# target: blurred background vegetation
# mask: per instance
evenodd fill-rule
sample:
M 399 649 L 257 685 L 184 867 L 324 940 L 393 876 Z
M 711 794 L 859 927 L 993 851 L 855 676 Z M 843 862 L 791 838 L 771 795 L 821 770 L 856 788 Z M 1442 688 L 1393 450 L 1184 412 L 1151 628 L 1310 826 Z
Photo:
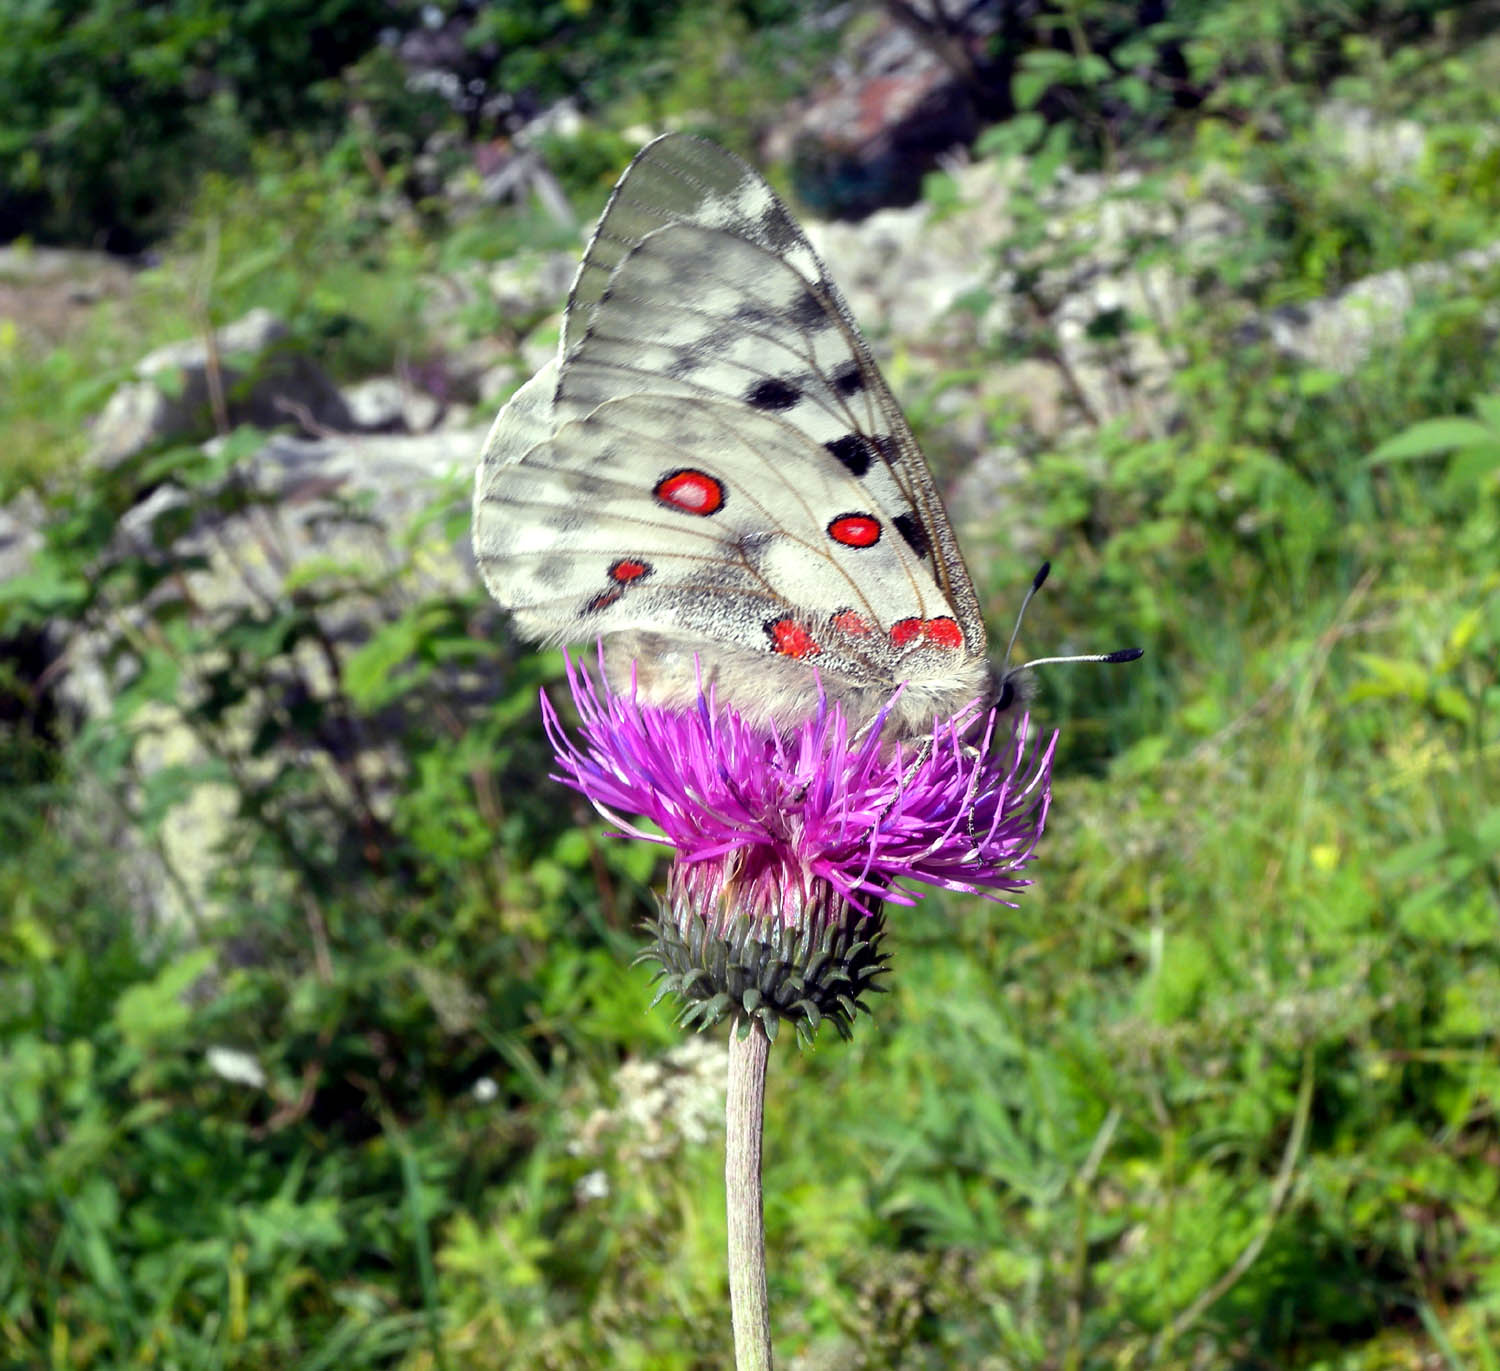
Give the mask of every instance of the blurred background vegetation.
M 884 339 L 893 379 L 945 482 L 961 476 L 945 396 L 1024 359 L 1062 364 L 1066 321 L 1051 288 L 1090 248 L 1065 229 L 1066 186 L 1090 182 L 1121 217 L 1133 266 L 1166 273 L 1184 302 L 1170 313 L 1096 310 L 1089 335 L 1105 357 L 1147 341 L 1169 363 L 1151 411 L 1076 402 L 1081 425 L 1029 439 L 1015 395 L 971 388 L 963 418 L 1020 463 L 1001 517 L 964 537 L 996 627 L 1044 554 L 1059 572 L 1026 627 L 1035 648 L 1145 646 L 1137 668 L 1049 675 L 1035 708 L 1062 731 L 1054 809 L 1034 887 L 1013 910 L 949 898 L 894 913 L 891 993 L 850 1044 L 776 1053 L 768 1112 L 767 1218 L 778 1356 L 795 1368 L 1500 1368 L 1500 348 L 1500 7 L 1470 3 L 1059 0 L 1030 7 L 886 6 L 564 0 L 564 4 L 0 0 L 0 497 L 35 537 L 0 591 L 0 1358 L 3 1368 L 705 1368 L 728 1365 L 715 1043 L 682 1043 L 631 959 L 655 864 L 549 785 L 535 702 L 560 660 L 515 644 L 473 580 L 433 587 L 429 558 L 463 542 L 466 474 L 419 491 L 425 511 L 374 561 L 330 553 L 282 566 L 276 594 L 209 604 L 194 579 L 226 551 L 198 530 L 253 521 L 273 560 L 290 514 L 243 472 L 267 436 L 216 407 L 217 442 L 159 441 L 112 463 L 92 458 L 90 423 L 144 352 L 270 308 L 293 348 L 342 383 L 383 370 L 451 378 L 479 351 L 522 375 L 562 296 L 530 312 L 455 285 L 469 268 L 551 248 L 569 252 L 645 133 L 689 126 L 755 156 L 814 208 L 839 194 L 777 131 L 874 24 L 904 19 L 938 48 L 964 35 L 974 158 L 1008 167 L 1010 238 L 956 317 L 1022 301 L 1009 326 L 924 358 Z M 1397 321 L 1334 366 L 1275 339 L 1363 282 L 1405 283 Z M 212 792 L 221 814 L 203 873 L 169 860 L 185 801 Z M 551 179 L 500 207 L 465 193 L 524 146 Z M 1182 250 L 1179 209 L 1230 204 L 1235 229 L 1211 254 Z M 1328 154 L 1334 103 L 1373 129 L 1374 171 Z M 953 164 L 919 181 L 933 234 L 964 211 Z M 21 281 L 54 248 L 77 252 L 55 309 Z M 368 527 L 369 500 L 333 495 L 329 527 Z M 86 260 L 127 284 L 84 282 Z M 1379 166 L 1411 134 L 1399 173 Z

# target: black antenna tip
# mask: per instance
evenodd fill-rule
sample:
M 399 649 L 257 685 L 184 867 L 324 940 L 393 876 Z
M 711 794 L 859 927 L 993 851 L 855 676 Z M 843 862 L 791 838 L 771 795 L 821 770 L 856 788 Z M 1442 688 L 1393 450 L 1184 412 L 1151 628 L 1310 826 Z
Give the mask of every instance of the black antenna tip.
M 1102 659 L 1105 663 L 1112 664 L 1124 663 L 1134 661 L 1144 656 L 1144 648 L 1132 648 L 1114 651 L 1108 654 Z
M 1044 561 L 1040 568 L 1034 577 L 1032 584 L 1032 588 L 1033 592 L 1038 591 L 1046 580 L 1050 572 L 1050 561 Z

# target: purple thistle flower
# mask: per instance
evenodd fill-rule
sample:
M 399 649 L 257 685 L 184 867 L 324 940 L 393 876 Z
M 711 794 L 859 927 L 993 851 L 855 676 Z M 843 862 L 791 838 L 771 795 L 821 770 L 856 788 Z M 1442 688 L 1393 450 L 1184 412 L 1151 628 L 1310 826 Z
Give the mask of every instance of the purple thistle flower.
M 1024 888 L 1048 809 L 1055 734 L 1042 747 L 1024 715 L 1013 726 L 975 704 L 944 721 L 916 746 L 882 737 L 888 708 L 852 735 L 841 707 L 822 694 L 811 717 L 782 731 L 751 723 L 700 689 L 696 710 L 674 710 L 641 702 L 634 689 L 616 695 L 569 657 L 566 672 L 580 720 L 581 743 L 571 740 L 544 694 L 544 723 L 560 764 L 558 779 L 586 796 L 619 833 L 670 846 L 677 852 L 654 951 L 675 991 L 700 1008 L 705 1025 L 733 1009 L 812 1023 L 831 1012 L 843 1032 L 872 976 L 885 970 L 878 948 L 884 903 L 911 904 L 934 887 L 999 899 Z M 657 835 L 627 818 L 638 815 L 661 829 Z M 968 742 L 983 721 L 979 745 Z

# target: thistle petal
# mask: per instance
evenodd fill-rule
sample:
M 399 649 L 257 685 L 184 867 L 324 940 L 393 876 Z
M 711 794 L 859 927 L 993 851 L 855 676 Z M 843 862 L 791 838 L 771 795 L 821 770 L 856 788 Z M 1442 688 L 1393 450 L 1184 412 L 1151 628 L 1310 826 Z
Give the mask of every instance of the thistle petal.
M 1005 730 L 995 710 L 983 717 L 982 744 L 967 744 L 983 714 L 977 705 L 939 722 L 915 750 L 882 737 L 888 707 L 852 738 L 843 711 L 821 691 L 813 716 L 787 731 L 751 724 L 703 689 L 691 710 L 668 710 L 641 701 L 634 686 L 617 694 L 569 657 L 566 672 L 580 723 L 576 740 L 564 728 L 547 696 L 542 697 L 543 722 L 557 754 L 557 779 L 584 795 L 619 834 L 671 846 L 677 854 L 658 915 L 647 923 L 655 942 L 641 956 L 662 966 L 656 998 L 677 994 L 682 1024 L 706 1029 L 727 1016 L 759 1018 L 771 1033 L 783 1018 L 808 1042 L 825 1019 L 845 1038 L 889 964 L 882 945 L 886 904 L 910 905 L 935 888 L 969 892 L 997 901 L 1024 888 L 1047 814 L 1055 734 L 1042 746 L 1024 716 Z M 662 831 L 653 834 L 627 815 L 649 821 Z

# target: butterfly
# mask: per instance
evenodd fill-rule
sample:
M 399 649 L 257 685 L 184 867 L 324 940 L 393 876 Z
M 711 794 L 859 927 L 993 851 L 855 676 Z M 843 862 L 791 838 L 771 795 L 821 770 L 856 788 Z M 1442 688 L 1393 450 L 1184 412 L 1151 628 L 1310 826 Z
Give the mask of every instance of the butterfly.
M 707 140 L 671 133 L 645 146 L 616 185 L 570 289 L 557 355 L 502 408 L 483 446 L 474 495 L 473 544 L 482 579 L 523 635 L 548 643 L 600 639 L 611 684 L 622 689 L 633 668 L 639 698 L 670 707 L 689 707 L 702 686 L 749 718 L 787 726 L 813 712 L 820 687 L 856 721 L 868 720 L 903 687 L 887 728 L 912 737 L 979 697 L 1009 703 L 1014 677 L 994 678 L 975 588 L 923 455 L 827 269 L 784 204 L 751 166 Z

